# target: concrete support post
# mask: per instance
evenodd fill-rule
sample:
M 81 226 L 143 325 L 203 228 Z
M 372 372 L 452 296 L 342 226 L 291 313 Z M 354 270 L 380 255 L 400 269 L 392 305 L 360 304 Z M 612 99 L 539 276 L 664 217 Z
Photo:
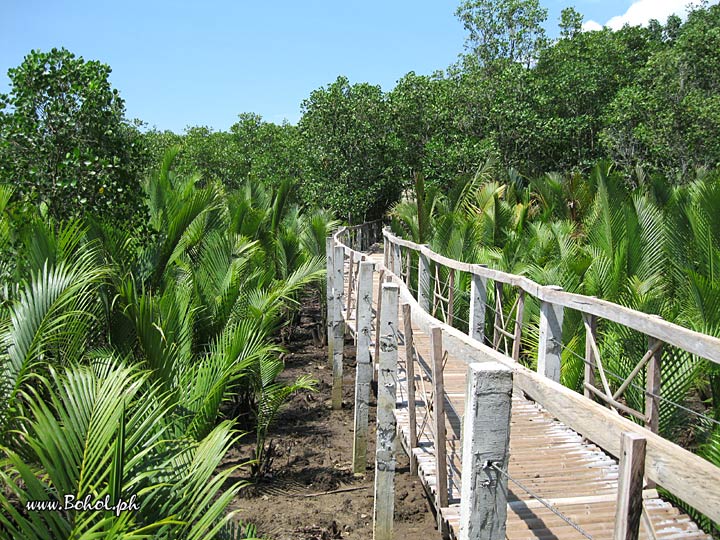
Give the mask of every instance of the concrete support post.
M 460 540 L 494 540 L 505 537 L 507 513 L 507 478 L 494 467 L 506 471 L 508 465 L 512 391 L 512 370 L 496 362 L 470 363 L 467 376 L 468 386 L 465 405 L 460 517 Z
M 379 335 L 380 347 L 378 382 L 377 428 L 374 495 L 373 540 L 393 540 L 394 490 L 396 422 L 394 411 L 396 405 L 398 344 L 397 337 L 399 288 L 397 284 L 387 283 L 382 285 L 382 293 L 381 330 Z

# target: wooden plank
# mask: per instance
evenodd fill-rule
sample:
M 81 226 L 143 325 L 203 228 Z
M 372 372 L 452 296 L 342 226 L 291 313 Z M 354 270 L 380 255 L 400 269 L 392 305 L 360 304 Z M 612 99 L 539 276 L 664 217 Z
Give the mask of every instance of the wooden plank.
M 410 473 L 417 476 L 417 461 L 412 450 L 417 447 L 417 426 L 415 386 L 414 351 L 414 342 L 412 326 L 411 306 L 406 303 L 402 303 L 402 309 L 404 329 L 405 351 L 405 366 L 407 385 L 408 414 L 409 436 L 409 445 Z
M 398 343 L 397 335 L 398 319 L 398 287 L 395 283 L 382 285 L 383 309 L 380 314 L 381 330 L 378 338 L 381 343 L 379 362 L 377 416 L 377 431 L 374 492 L 373 533 L 374 540 L 393 540 L 394 491 L 394 474 L 396 462 L 395 456 L 396 420 L 394 412 L 396 406 Z
M 379 274 L 376 301 L 376 312 L 379 314 L 382 310 L 382 286 L 385 281 L 385 269 L 381 268 Z M 380 342 L 379 338 L 380 334 L 380 316 L 376 316 L 375 341 L 375 349 L 374 353 L 375 362 L 377 362 L 379 358 L 380 346 Z M 376 371 L 374 377 L 376 377 Z
M 613 540 L 638 540 L 642 508 L 643 475 L 645 467 L 645 458 L 646 440 L 639 433 L 622 433 L 621 442 L 620 469 L 618 484 L 617 507 L 615 519 Z
M 563 306 L 542 301 L 540 307 L 539 340 L 537 366 L 537 372 L 552 380 L 558 382 L 560 379 L 562 344 Z
M 594 387 L 596 386 L 595 366 L 596 362 L 593 344 L 596 343 L 597 335 L 597 317 L 590 315 L 586 317 L 587 320 L 585 340 L 585 354 L 584 377 L 584 383 Z M 583 391 L 586 398 L 591 398 L 592 393 L 586 386 Z
M 505 537 L 507 514 L 507 478 L 492 466 L 496 466 L 507 471 L 510 434 L 512 383 L 512 371 L 502 364 L 495 362 L 469 364 L 467 377 L 468 381 L 465 410 L 462 470 L 462 482 L 459 533 L 460 540 L 492 540 Z
M 420 308 L 427 312 L 430 310 L 430 289 L 431 285 L 430 280 L 430 271 L 429 260 L 424 254 L 420 253 L 419 255 L 418 274 L 418 301 Z
M 487 298 L 487 280 L 476 274 L 471 275 L 470 301 L 469 320 L 469 333 L 470 337 L 482 343 L 484 343 L 485 321 Z
M 661 371 L 662 349 L 662 342 L 651 337 L 648 340 L 649 351 L 654 351 L 648 365 L 647 372 L 647 389 L 645 409 L 646 419 L 646 427 L 654 433 L 658 433 L 659 429 L 659 397 L 661 389 Z
M 516 361 L 518 361 L 520 357 L 520 353 L 522 334 L 523 319 L 525 299 L 525 291 L 521 290 L 519 292 L 516 313 L 515 329 L 514 333 L 513 342 L 512 358 Z
M 333 409 L 340 409 L 342 406 L 342 389 L 344 342 L 344 322 L 342 312 L 344 285 L 344 251 L 342 246 L 336 245 L 334 249 L 334 276 L 333 280 L 334 290 L 334 320 L 332 370 L 332 377 L 333 383 L 331 399 Z
M 354 473 L 364 473 L 367 465 L 368 429 L 368 419 L 370 395 L 370 390 L 373 374 L 370 351 L 372 316 L 372 294 L 374 263 L 370 262 L 361 262 L 359 270 L 357 300 L 356 366 L 354 422 L 353 457 L 352 467 Z
M 502 308 L 503 286 L 501 282 L 497 281 L 494 283 L 495 297 L 494 303 L 495 307 L 493 342 L 493 349 L 497 350 L 499 346 L 502 326 Z
M 327 330 L 328 365 L 332 365 L 334 337 L 334 305 L 333 301 L 334 293 L 333 287 L 334 271 L 334 242 L 332 236 L 326 238 L 326 308 L 327 312 L 326 316 Z
M 437 498 L 437 508 L 448 506 L 447 473 L 446 436 L 444 396 L 443 369 L 443 349 L 442 328 L 438 326 L 433 326 L 430 331 L 432 378 L 433 386 L 433 412 L 434 442 L 436 469 L 436 482 L 438 487 Z

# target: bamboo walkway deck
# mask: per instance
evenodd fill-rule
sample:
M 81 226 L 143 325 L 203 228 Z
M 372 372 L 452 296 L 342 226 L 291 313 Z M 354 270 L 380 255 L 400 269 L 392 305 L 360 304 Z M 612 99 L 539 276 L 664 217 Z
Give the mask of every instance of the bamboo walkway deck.
M 515 391 L 512 402 L 509 474 L 538 496 L 546 500 L 580 527 L 595 540 L 612 540 L 616 503 L 618 464 L 616 460 L 552 417 L 537 404 Z M 465 401 L 467 361 L 450 355 L 444 369 L 445 405 L 446 410 L 449 506 L 439 509 L 453 539 L 457 537 L 459 524 L 461 460 L 460 456 L 461 422 Z M 507 531 L 506 538 L 513 540 L 583 539 L 583 535 L 515 484 L 509 482 Z M 415 374 L 418 447 L 413 449 L 418 461 L 419 477 L 434 501 L 435 492 L 435 458 L 431 419 L 426 408 L 426 396 L 431 393 L 430 344 L 429 336 L 414 326 L 413 337 L 417 354 Z M 640 529 L 640 538 L 675 539 L 711 539 L 689 517 L 658 497 L 656 490 L 645 490 L 644 506 L 654 532 L 648 535 L 648 523 L 644 521 Z M 410 446 L 404 344 L 401 339 L 398 355 L 398 386 L 396 416 L 402 445 L 407 453 Z M 347 328 L 353 335 L 355 321 L 351 310 L 350 316 L 344 311 Z M 379 274 L 375 272 L 373 294 L 378 290 Z M 371 260 L 381 264 L 383 255 L 372 255 Z M 398 327 L 403 329 L 402 314 Z

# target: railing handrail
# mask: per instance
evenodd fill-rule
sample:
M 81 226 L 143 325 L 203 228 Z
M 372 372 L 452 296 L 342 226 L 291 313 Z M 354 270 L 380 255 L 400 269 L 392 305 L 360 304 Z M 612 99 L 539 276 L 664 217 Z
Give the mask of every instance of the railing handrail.
M 659 315 L 649 314 L 594 297 L 559 290 L 555 287 L 541 285 L 526 277 L 488 268 L 480 264 L 467 263 L 448 258 L 433 251 L 427 246 L 403 239 L 384 229 L 382 234 L 392 244 L 417 251 L 432 261 L 452 269 L 476 275 L 488 279 L 518 287 L 539 300 L 575 310 L 620 324 L 714 362 L 720 365 L 720 339 L 679 325 L 662 319 Z

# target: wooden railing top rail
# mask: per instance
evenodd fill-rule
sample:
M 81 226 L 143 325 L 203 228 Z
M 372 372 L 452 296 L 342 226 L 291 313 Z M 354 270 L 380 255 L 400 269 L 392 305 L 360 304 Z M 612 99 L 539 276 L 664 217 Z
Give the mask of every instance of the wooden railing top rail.
M 385 229 L 382 233 L 389 243 L 417 251 L 430 260 L 446 267 L 521 288 L 529 294 L 540 300 L 615 322 L 714 362 L 720 365 L 720 339 L 684 327 L 664 320 L 658 315 L 649 314 L 597 298 L 560 290 L 554 286 L 543 286 L 525 277 L 491 269 L 483 265 L 461 262 L 441 255 L 433 251 L 426 245 L 418 244 L 398 237 Z M 339 230 L 335 239 L 343 231 Z

